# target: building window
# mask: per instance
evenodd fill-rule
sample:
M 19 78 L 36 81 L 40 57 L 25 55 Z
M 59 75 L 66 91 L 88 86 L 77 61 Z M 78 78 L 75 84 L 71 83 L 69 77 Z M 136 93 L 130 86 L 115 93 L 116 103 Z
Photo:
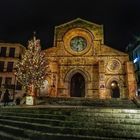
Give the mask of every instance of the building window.
M 4 61 L 0 61 L 0 72 L 3 72 L 4 68 Z
M 2 57 L 6 57 L 6 49 L 8 48 L 4 47 L 1 47 L 0 57 L 1 56 Z
M 11 85 L 12 81 L 12 78 L 10 77 L 6 77 L 5 80 L 5 85 Z
M 0 77 L 0 88 L 2 85 L 2 77 Z
M 12 72 L 13 70 L 13 62 L 8 62 L 7 68 L 7 72 Z
M 15 57 L 15 48 L 10 48 L 9 57 Z

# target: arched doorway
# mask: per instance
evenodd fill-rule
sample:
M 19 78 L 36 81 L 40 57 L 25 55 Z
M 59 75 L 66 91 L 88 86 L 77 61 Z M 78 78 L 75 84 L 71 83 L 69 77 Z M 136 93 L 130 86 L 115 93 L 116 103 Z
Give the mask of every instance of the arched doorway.
M 117 82 L 116 81 L 112 81 L 111 84 L 111 97 L 114 98 L 120 98 L 120 89 Z
M 70 84 L 71 84 L 70 87 L 70 96 L 73 97 L 84 97 L 85 95 L 85 80 L 83 76 L 81 75 L 83 74 L 77 73 L 72 76 Z

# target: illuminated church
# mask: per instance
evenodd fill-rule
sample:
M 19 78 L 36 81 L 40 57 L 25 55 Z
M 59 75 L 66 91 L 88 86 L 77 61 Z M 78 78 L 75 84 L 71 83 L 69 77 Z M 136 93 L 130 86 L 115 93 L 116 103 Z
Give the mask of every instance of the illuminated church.
M 133 63 L 129 61 L 129 56 L 125 53 L 114 49 L 104 44 L 104 40 L 103 25 L 99 25 L 79 18 L 76 19 L 71 21 L 67 23 L 55 27 L 54 42 L 53 47 L 45 50 L 44 51 L 49 62 L 49 68 L 50 74 L 47 78 L 44 86 L 46 86 L 44 94 L 48 93 L 47 94 L 52 97 L 80 97 L 98 99 L 109 99 L 113 98 L 132 99 L 136 94 L 136 88 L 137 90 L 135 76 L 133 67 Z

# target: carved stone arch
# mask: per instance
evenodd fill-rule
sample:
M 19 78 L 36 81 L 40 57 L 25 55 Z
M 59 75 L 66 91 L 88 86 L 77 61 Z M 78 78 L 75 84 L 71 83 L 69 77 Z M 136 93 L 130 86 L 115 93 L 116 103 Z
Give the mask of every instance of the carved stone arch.
M 122 80 L 117 77 L 112 77 L 108 79 L 106 83 L 106 88 L 110 89 L 111 87 L 110 86 L 112 81 L 116 81 L 119 85 L 120 88 L 124 86 L 124 84 Z
M 79 73 L 82 75 L 83 75 L 84 79 L 85 77 L 85 82 L 90 82 L 91 81 L 91 77 L 89 73 L 88 72 L 83 70 L 84 69 L 70 69 L 65 76 L 64 79 L 65 82 L 70 82 L 71 79 L 74 74 Z
M 120 98 L 124 97 L 123 96 L 123 88 L 124 84 L 122 80 L 118 77 L 112 77 L 108 79 L 106 83 L 106 88 L 109 95 L 111 98 L 112 91 L 111 86 L 112 82 L 117 82 L 119 90 Z
M 80 55 L 82 55 L 88 52 L 93 46 L 93 44 L 94 36 L 92 32 L 84 28 L 73 28 L 69 30 L 64 34 L 63 38 L 64 46 L 64 47 L 67 52 L 71 54 L 79 56 Z M 87 44 L 85 49 L 79 52 L 75 51 L 72 50 L 71 47 L 70 43 L 73 38 L 75 37 L 78 36 L 82 37 L 86 40 L 86 44 Z
M 68 89 L 68 95 L 70 96 L 71 82 L 72 77 L 76 74 L 79 73 L 82 75 L 85 81 L 85 98 L 87 94 L 87 90 L 88 84 L 91 80 L 90 74 L 86 71 L 85 71 L 82 69 L 72 69 L 70 70 L 69 70 L 65 77 L 64 82 L 65 80 L 65 88 Z
M 68 29 L 63 33 L 62 37 L 64 42 L 65 38 L 66 35 L 67 37 L 70 33 L 70 38 L 72 35 L 71 35 L 74 31 L 75 34 L 77 31 L 77 34 L 80 34 L 80 32 L 84 32 L 90 36 L 93 41 L 95 38 L 95 37 L 94 33 L 87 29 L 88 28 L 80 27 L 75 27 L 73 28 L 73 27 Z

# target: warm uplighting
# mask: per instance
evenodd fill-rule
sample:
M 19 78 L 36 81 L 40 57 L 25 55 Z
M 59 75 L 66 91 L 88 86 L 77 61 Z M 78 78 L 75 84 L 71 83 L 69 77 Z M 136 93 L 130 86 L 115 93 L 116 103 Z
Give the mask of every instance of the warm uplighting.
M 116 88 L 118 85 L 119 84 L 115 81 L 114 80 L 111 84 L 111 88 Z
M 41 89 L 40 90 L 41 93 L 43 94 L 47 93 L 49 84 L 48 81 L 49 80 L 45 80 L 43 83 L 43 85 Z
M 111 83 L 112 88 L 113 87 L 117 85 L 113 82 L 114 83 Z

